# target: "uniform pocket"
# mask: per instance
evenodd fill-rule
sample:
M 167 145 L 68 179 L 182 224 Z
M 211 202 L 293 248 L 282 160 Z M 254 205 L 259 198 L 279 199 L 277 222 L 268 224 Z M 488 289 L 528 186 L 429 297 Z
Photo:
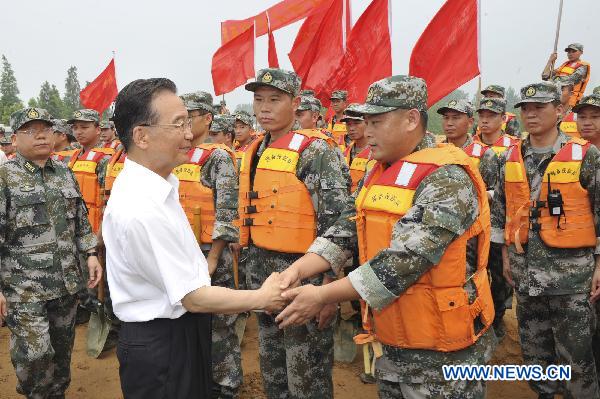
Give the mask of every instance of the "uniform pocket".
M 22 228 L 47 224 L 50 222 L 47 214 L 45 198 L 42 193 L 29 193 L 31 194 L 15 197 L 14 200 L 16 206 L 15 223 L 17 228 Z
M 66 212 L 65 215 L 67 219 L 75 218 L 77 213 L 77 202 L 80 196 L 76 189 L 72 188 L 63 188 L 61 191 L 63 196 L 65 200 L 65 208 Z
M 19 257 L 19 264 L 25 269 L 43 269 L 48 268 L 53 265 L 54 258 L 54 254 L 51 252 L 44 253 L 40 253 L 24 254 Z

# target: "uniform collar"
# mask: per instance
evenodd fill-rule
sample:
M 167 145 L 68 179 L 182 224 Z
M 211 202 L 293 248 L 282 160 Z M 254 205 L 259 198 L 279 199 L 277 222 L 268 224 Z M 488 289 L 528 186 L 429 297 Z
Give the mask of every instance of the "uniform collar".
M 552 153 L 557 154 L 564 145 L 569 141 L 570 137 L 563 132 L 559 130 L 559 132 L 556 140 L 552 147 Z M 529 136 L 523 140 L 522 145 L 522 149 L 523 157 L 525 157 L 533 154 L 534 152 L 530 140 Z
M 420 142 L 419 143 L 412 152 L 412 153 L 428 148 L 436 148 L 436 142 L 435 137 L 431 132 L 427 131 Z
M 473 143 L 473 139 L 470 134 L 467 134 L 467 138 L 465 142 L 461 147 L 462 150 L 468 146 Z M 445 139 L 444 139 L 443 143 L 449 144 L 449 142 L 447 138 Z
M 25 158 L 17 149 L 16 154 L 16 158 L 20 166 L 26 170 L 30 173 L 33 174 L 37 173 L 37 171 L 43 169 L 35 163 Z M 43 168 L 44 169 L 48 169 L 53 171 L 55 170 L 55 166 L 52 159 L 48 158 Z

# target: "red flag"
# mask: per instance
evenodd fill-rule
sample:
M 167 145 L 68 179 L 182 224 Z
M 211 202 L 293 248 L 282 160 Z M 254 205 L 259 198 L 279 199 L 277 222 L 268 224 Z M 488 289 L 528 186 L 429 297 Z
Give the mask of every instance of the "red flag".
M 274 31 L 306 17 L 314 8 L 325 0 L 283 0 L 259 14 L 243 20 L 228 20 L 221 23 L 221 27 L 222 45 L 233 39 L 246 30 L 251 26 L 253 22 L 256 24 L 256 38 L 268 33 L 267 25 L 265 15 L 268 10 L 270 16 L 271 28 Z
M 477 0 L 447 0 L 429 24 L 417 42 L 412 52 L 410 62 L 409 75 L 424 78 L 428 87 L 428 105 L 432 105 L 454 90 L 470 80 L 479 74 L 478 47 L 478 7 Z
M 371 84 L 392 74 L 391 43 L 390 37 L 388 0 L 373 0 L 352 29 L 347 41 L 347 48 L 344 56 L 339 63 L 335 74 L 327 80 L 325 85 L 314 90 L 328 94 L 333 90 L 338 89 L 348 90 L 348 102 L 364 102 L 367 94 L 368 88 Z
M 268 29 L 268 64 L 270 68 L 279 68 L 279 64 L 278 59 L 273 32 L 272 32 L 269 19 L 269 14 L 267 11 L 266 13 Z
M 302 78 L 302 88 L 317 89 L 325 85 L 335 71 L 344 51 L 343 41 L 344 37 L 342 24 L 343 16 L 343 0 L 328 0 L 315 9 L 306 19 L 301 27 L 291 50 L 288 55 L 296 73 Z M 316 96 L 322 100 L 326 106 L 329 102 L 329 93 L 317 93 Z
M 114 57 L 108 65 L 97 78 L 82 90 L 80 92 L 80 101 L 83 106 L 89 109 L 93 109 L 99 112 L 100 114 L 110 106 L 117 96 L 118 92 L 116 81 L 114 59 Z
M 214 91 L 217 96 L 231 91 L 245 83 L 249 78 L 254 77 L 255 73 L 254 66 L 254 26 L 252 26 L 244 32 L 218 49 L 213 56 L 212 61 L 212 72 Z

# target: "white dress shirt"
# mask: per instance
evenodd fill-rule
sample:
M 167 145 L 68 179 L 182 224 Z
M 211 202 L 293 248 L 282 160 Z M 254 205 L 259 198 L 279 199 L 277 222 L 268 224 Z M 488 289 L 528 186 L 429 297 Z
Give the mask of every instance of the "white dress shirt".
M 125 160 L 124 168 L 115 181 L 105 212 L 102 227 L 102 232 L 106 248 L 107 275 L 114 312 L 119 319 L 126 322 L 139 322 L 162 318 L 177 319 L 186 312 L 181 303 L 182 297 L 197 288 L 211 284 L 207 263 L 200 249 L 178 197 L 179 180 L 172 174 L 166 179 L 129 159 Z
M 8 160 L 6 155 L 5 154 L 1 149 L 0 152 L 0 165 L 4 163 Z

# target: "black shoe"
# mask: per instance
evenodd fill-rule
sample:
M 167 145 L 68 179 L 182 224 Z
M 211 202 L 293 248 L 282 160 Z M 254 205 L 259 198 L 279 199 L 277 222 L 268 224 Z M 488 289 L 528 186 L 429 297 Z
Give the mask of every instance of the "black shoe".
M 76 320 L 76 325 L 79 325 L 84 324 L 88 322 L 90 317 L 90 311 L 79 306 L 77 309 Z

